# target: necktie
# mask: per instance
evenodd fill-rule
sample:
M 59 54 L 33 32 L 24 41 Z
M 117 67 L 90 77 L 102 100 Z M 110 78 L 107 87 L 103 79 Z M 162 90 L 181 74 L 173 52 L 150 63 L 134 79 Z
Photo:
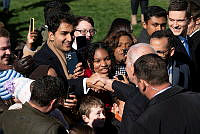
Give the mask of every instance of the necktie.
M 188 55 L 190 56 L 189 44 L 188 43 L 187 39 L 181 36 L 179 36 L 179 38 L 182 42 L 185 48 Z

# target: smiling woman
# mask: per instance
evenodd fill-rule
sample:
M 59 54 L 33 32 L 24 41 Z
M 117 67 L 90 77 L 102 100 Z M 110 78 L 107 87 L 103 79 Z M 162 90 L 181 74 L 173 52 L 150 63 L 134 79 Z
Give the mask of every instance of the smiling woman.
M 113 53 L 111 49 L 105 44 L 102 42 L 96 42 L 98 43 L 93 43 L 89 46 L 88 57 L 88 61 L 90 69 L 94 72 L 92 73 L 99 73 L 100 75 L 107 76 L 112 76 L 112 71 L 113 57 Z

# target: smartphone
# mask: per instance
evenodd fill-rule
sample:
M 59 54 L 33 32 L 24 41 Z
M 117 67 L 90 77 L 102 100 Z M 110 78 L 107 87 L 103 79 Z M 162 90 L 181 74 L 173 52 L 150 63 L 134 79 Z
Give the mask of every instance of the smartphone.
M 118 75 L 117 78 L 120 80 L 124 80 L 124 77 L 122 75 Z
M 124 55 L 127 55 L 128 49 L 124 49 L 123 52 Z
M 67 56 L 67 68 L 69 72 L 69 74 L 74 74 L 74 71 L 78 62 L 78 57 L 76 53 L 77 52 L 69 52 Z
M 35 24 L 34 19 L 35 18 L 30 18 L 30 32 L 34 32 L 34 28 L 35 29 L 34 27 L 34 22 Z
M 67 94 L 66 100 L 67 99 L 72 99 L 74 98 L 70 97 L 70 95 L 74 95 L 75 93 L 73 88 L 72 87 L 68 87 Z
M 87 43 L 86 36 L 80 36 L 76 37 L 77 46 L 77 50 L 78 50 L 87 46 Z

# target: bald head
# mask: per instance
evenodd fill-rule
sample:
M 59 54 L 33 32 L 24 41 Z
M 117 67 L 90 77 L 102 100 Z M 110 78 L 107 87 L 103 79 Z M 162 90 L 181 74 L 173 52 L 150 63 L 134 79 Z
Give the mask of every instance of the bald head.
M 148 44 L 144 43 L 139 43 L 137 44 L 136 44 L 130 47 L 130 48 L 127 54 L 127 61 L 133 64 L 134 64 L 137 59 L 142 56 L 148 54 L 152 53 L 154 54 L 156 53 L 154 49 Z

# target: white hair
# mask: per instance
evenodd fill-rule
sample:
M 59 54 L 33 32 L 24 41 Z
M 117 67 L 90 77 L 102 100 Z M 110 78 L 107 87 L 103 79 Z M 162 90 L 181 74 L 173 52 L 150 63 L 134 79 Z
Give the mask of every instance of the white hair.
M 132 63 L 130 64 L 134 64 L 137 59 L 142 56 L 148 54 L 152 53 L 154 54 L 156 53 L 154 49 L 148 44 L 144 43 L 140 43 L 136 44 L 130 47 L 130 48 L 127 54 L 127 59 L 129 59 L 128 61 Z

